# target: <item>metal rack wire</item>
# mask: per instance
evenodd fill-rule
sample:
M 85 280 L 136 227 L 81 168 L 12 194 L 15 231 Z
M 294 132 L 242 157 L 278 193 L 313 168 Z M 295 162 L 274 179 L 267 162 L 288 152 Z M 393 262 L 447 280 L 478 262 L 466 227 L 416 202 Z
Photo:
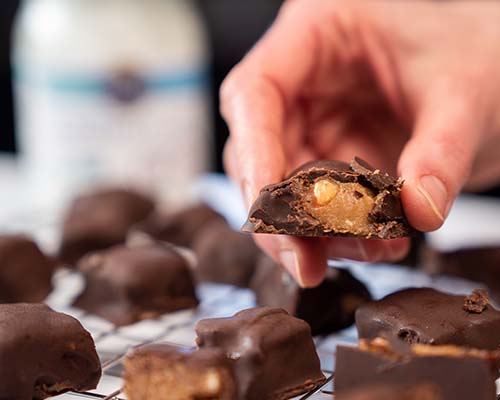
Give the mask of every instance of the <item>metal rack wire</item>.
M 56 275 L 55 284 L 55 294 L 48 299 L 48 304 L 58 311 L 65 312 L 74 316 L 80 320 L 82 324 L 93 336 L 102 365 L 103 375 L 97 390 L 81 393 L 71 392 L 55 397 L 59 399 L 85 399 L 126 400 L 122 392 L 122 386 L 123 358 L 129 350 L 153 342 L 161 342 L 188 348 L 194 346 L 194 326 L 199 319 L 210 317 L 229 316 L 240 310 L 254 306 L 254 296 L 249 290 L 239 289 L 224 285 L 201 285 L 199 289 L 200 304 L 197 309 L 181 311 L 168 314 L 155 319 L 146 320 L 130 326 L 118 328 L 100 318 L 71 307 L 70 303 L 79 285 L 78 281 L 80 278 L 76 272 L 62 271 Z M 337 341 L 354 343 L 357 338 L 353 335 L 345 334 L 315 339 L 323 370 L 328 379 L 326 383 L 318 388 L 295 399 L 332 399 L 332 382 L 334 358 L 333 348 Z

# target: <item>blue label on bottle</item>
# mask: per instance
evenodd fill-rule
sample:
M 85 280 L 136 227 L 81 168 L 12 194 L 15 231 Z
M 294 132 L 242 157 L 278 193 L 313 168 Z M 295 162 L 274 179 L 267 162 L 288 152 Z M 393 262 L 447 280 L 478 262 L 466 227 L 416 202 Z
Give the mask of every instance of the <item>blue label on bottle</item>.
M 103 76 L 86 76 L 68 75 L 50 76 L 32 73 L 21 68 L 14 68 L 14 78 L 16 82 L 43 87 L 54 92 L 69 93 L 106 94 L 118 100 L 126 102 L 133 101 L 146 92 L 167 92 L 204 87 L 208 82 L 208 71 L 203 69 L 178 71 L 164 74 L 152 74 L 146 75 L 132 69 L 122 69 Z

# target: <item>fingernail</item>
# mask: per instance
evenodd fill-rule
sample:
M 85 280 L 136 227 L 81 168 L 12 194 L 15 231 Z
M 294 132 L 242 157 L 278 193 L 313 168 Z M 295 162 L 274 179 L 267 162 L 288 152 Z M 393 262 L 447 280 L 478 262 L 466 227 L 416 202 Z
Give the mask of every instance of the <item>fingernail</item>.
M 444 216 L 446 213 L 448 202 L 448 195 L 446 187 L 442 181 L 435 176 L 431 175 L 425 175 L 420 178 L 418 188 L 421 194 L 425 197 L 431 208 L 437 217 L 442 221 L 444 221 Z
M 300 286 L 303 286 L 302 278 L 299 270 L 298 259 L 296 252 L 292 250 L 282 250 L 280 253 L 280 259 L 281 263 L 296 279 Z

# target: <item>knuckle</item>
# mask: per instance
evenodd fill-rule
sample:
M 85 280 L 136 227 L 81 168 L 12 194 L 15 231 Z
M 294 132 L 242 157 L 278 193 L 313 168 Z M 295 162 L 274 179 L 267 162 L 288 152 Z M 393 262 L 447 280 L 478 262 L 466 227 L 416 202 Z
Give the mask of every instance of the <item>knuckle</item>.
M 228 101 L 233 95 L 237 88 L 240 84 L 241 80 L 240 66 L 238 65 L 234 67 L 222 83 L 219 91 L 221 102 Z
M 436 140 L 436 144 L 442 149 L 443 155 L 442 159 L 447 165 L 445 171 L 447 175 L 449 171 L 457 172 L 457 178 L 461 178 L 469 174 L 472 166 L 473 158 L 471 149 L 469 145 L 460 139 L 460 135 L 453 133 L 449 133 L 439 136 Z

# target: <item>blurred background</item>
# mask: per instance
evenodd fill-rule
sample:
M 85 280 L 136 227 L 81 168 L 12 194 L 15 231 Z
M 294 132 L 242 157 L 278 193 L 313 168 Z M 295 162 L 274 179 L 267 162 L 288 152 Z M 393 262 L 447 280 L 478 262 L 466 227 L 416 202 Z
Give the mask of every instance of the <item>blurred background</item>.
M 218 112 L 218 88 L 224 77 L 266 30 L 274 18 L 281 4 L 282 0 L 149 0 L 145 1 L 131 0 L 3 0 L 0 5 L 0 152 L 22 155 L 20 164 L 27 180 L 37 193 L 50 193 L 56 198 L 79 190 L 86 185 L 109 181 L 130 183 L 155 191 L 158 196 L 174 202 L 184 197 L 186 191 L 165 189 L 169 193 L 161 193 L 167 182 L 180 189 L 206 171 L 222 171 L 221 154 L 228 131 Z M 487 194 L 498 195 L 498 187 Z
M 52 187 L 67 187 L 69 178 L 77 188 L 87 181 L 98 181 L 104 175 L 130 179 L 131 170 L 145 170 L 134 174 L 138 181 L 147 181 L 144 175 L 157 174 L 153 179 L 177 179 L 180 184 L 201 171 L 222 171 L 221 152 L 228 131 L 218 112 L 218 88 L 225 75 L 265 31 L 274 18 L 282 2 L 278 0 L 255 0 L 251 1 L 217 0 L 186 1 L 182 0 L 111 0 L 97 1 L 75 0 L 5 0 L 0 3 L 0 104 L 2 111 L 0 122 L 0 152 L 24 154 L 23 164 L 30 173 L 29 178 L 45 186 L 51 174 Z M 62 176 L 61 165 L 72 166 L 72 177 Z M 158 148 L 159 138 L 172 149 L 161 154 Z M 153 154 L 143 167 L 126 165 L 143 161 L 147 153 Z M 96 153 L 97 140 L 101 148 L 107 146 L 108 150 Z M 159 158 L 168 159 L 167 165 Z

